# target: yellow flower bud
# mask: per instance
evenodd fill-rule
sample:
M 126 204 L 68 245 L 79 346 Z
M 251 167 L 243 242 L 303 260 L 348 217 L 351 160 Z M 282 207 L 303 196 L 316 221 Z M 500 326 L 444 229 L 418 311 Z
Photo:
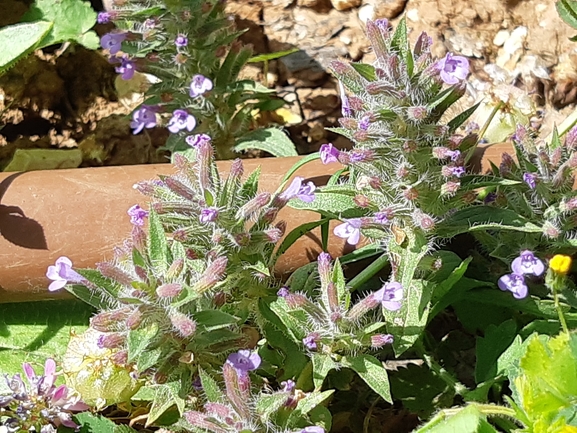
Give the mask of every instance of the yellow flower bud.
M 565 275 L 568 273 L 571 267 L 572 261 L 571 257 L 569 256 L 557 254 L 558 255 L 553 256 L 549 262 L 549 266 L 551 270 L 558 274 Z

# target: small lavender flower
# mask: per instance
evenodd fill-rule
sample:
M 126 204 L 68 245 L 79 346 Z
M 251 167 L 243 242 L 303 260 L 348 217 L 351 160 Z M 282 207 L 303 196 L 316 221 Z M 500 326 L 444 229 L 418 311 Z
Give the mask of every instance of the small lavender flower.
M 439 60 L 436 66 L 440 72 L 440 76 L 443 82 L 450 85 L 453 85 L 458 83 L 466 78 L 469 72 L 469 62 L 465 57 L 452 55 L 451 53 L 448 53 L 443 59 Z
M 394 336 L 390 334 L 376 334 L 372 336 L 371 337 L 371 347 L 375 348 L 379 348 L 393 343 L 394 341 Z
M 288 287 L 284 286 L 282 286 L 276 293 L 278 297 L 282 297 L 283 298 L 287 297 L 290 293 Z
M 304 346 L 309 350 L 314 351 L 318 349 L 317 341 L 318 341 L 319 336 L 317 333 L 313 332 L 306 336 L 302 341 Z
M 107 49 L 112 56 L 120 51 L 122 42 L 126 39 L 126 33 L 106 33 L 101 39 L 100 43 L 102 48 Z
M 567 134 L 565 140 L 565 146 L 570 150 L 574 150 L 577 145 L 577 126 L 575 126 L 571 128 L 571 129 Z
M 133 205 L 127 212 L 127 213 L 130 217 L 130 221 L 133 225 L 141 227 L 144 226 L 144 218 L 148 217 L 149 212 L 143 209 L 138 205 Z
M 518 299 L 524 299 L 528 294 L 528 288 L 526 284 L 523 276 L 515 273 L 507 274 L 499 278 L 498 283 L 498 287 L 503 291 L 508 291 L 512 292 L 514 297 Z
M 352 111 L 347 97 L 345 92 L 345 88 L 340 80 L 338 82 L 340 95 L 341 97 L 341 107 L 342 115 L 345 117 L 349 117 L 352 115 Z
M 219 213 L 217 209 L 213 208 L 206 208 L 201 210 L 200 217 L 199 216 L 200 222 L 205 223 L 214 222 L 217 218 Z
M 317 426 L 309 426 L 304 428 L 298 433 L 325 433 L 325 432 L 324 428 Z
M 442 169 L 442 174 L 446 177 L 454 176 L 458 178 L 462 177 L 465 173 L 465 168 L 461 166 L 444 166 Z
M 290 379 L 286 381 L 282 381 L 281 384 L 283 388 L 283 392 L 292 392 L 296 387 L 296 383 L 292 380 Z
M 176 46 L 182 48 L 182 47 L 186 47 L 188 43 L 188 39 L 185 35 L 181 34 L 179 34 L 176 38 L 174 42 Z
M 298 198 L 304 202 L 309 203 L 315 200 L 315 196 L 314 192 L 316 188 L 313 182 L 309 182 L 303 185 L 304 178 L 297 176 L 293 180 L 289 186 L 284 192 L 280 194 L 280 198 L 284 200 L 290 200 L 294 198 Z
M 384 308 L 390 311 L 397 311 L 401 308 L 402 304 L 401 302 L 403 298 L 403 288 L 401 284 L 397 282 L 389 282 L 384 285 L 380 290 L 374 293 L 375 299 L 380 302 L 383 307 Z
M 121 78 L 124 80 L 129 80 L 133 78 L 135 71 L 135 63 L 126 56 L 125 56 L 119 61 L 121 62 L 120 66 L 116 67 L 115 70 L 117 73 L 121 74 Z
M 389 210 L 384 210 L 386 211 L 377 212 L 374 214 L 374 218 L 373 220 L 376 224 L 380 224 L 384 225 L 390 223 L 393 216 L 393 213 Z
M 524 173 L 523 176 L 523 181 L 528 185 L 530 189 L 535 189 L 536 185 L 536 183 L 537 175 L 532 173 Z
M 173 115 L 168 124 L 167 129 L 172 133 L 177 133 L 184 129 L 191 131 L 196 127 L 196 121 L 195 117 L 190 114 L 185 110 L 178 109 L 173 112 Z
M 194 134 L 196 135 L 187 136 L 185 139 L 186 143 L 190 146 L 194 148 L 196 148 L 205 143 L 211 143 L 211 137 L 206 134 Z
M 358 126 L 360 130 L 366 131 L 369 127 L 371 122 L 371 117 L 367 115 L 364 115 L 359 122 Z
M 213 84 L 211 80 L 203 75 L 197 74 L 192 79 L 189 93 L 192 98 L 195 98 L 213 89 Z
M 453 162 L 458 160 L 461 156 L 461 152 L 459 150 L 455 150 L 453 151 L 449 150 L 445 152 L 445 155 L 450 158 Z
M 345 239 L 347 239 L 347 243 L 350 245 L 355 245 L 359 242 L 360 238 L 361 218 L 356 218 L 354 219 L 350 219 L 343 223 L 335 227 L 333 233 L 338 237 Z
M 334 162 L 338 162 L 338 158 L 340 153 L 340 151 L 334 147 L 332 143 L 328 143 L 321 145 L 319 153 L 320 153 L 320 158 L 323 164 L 328 164 Z
M 84 281 L 83 277 L 72 269 L 72 261 L 67 257 L 63 256 L 56 259 L 55 265 L 49 266 L 46 273 L 46 277 L 53 281 L 48 288 L 49 291 L 55 291 L 64 287 L 68 282 L 77 283 Z
M 542 261 L 534 256 L 533 252 L 526 250 L 521 252 L 520 256 L 514 259 L 511 266 L 513 273 L 520 275 L 533 274 L 531 275 L 539 276 L 543 274 L 545 267 Z
M 145 128 L 151 128 L 155 127 L 157 123 L 155 111 L 149 106 L 144 105 L 133 113 L 133 120 L 130 124 L 130 127 L 134 129 L 133 134 L 135 135 L 142 131 L 144 127 Z
M 111 14 L 108 12 L 99 12 L 97 16 L 97 23 L 100 24 L 106 24 L 110 22 L 111 18 Z
M 226 363 L 234 367 L 237 372 L 241 375 L 245 375 L 248 371 L 252 371 L 258 369 L 261 363 L 261 357 L 255 352 L 248 350 L 240 350 L 236 353 L 233 353 L 228 356 Z

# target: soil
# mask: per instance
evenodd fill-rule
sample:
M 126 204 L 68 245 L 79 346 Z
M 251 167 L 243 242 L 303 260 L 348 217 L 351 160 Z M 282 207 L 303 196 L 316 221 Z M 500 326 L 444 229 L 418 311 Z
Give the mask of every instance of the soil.
M 373 58 L 362 28 L 367 19 L 387 18 L 395 25 L 402 15 L 406 15 L 413 41 L 422 30 L 434 38 L 433 53 L 439 57 L 450 51 L 467 56 L 471 60 L 470 103 L 499 75 L 531 94 L 545 118 L 544 124 L 559 123 L 577 100 L 577 62 L 576 45 L 568 40 L 575 32 L 559 19 L 552 0 L 229 0 L 227 8 L 239 28 L 248 30 L 242 37 L 243 42 L 253 46 L 255 53 L 267 53 L 298 47 L 301 51 L 270 63 L 265 78 L 262 64 L 250 64 L 242 74 L 267 83 L 291 102 L 290 109 L 298 120 L 286 128 L 301 154 L 315 152 L 321 144 L 331 141 L 341 148 L 350 146 L 349 141 L 326 130 L 335 125 L 341 111 L 336 82 L 327 72 L 327 63 L 336 58 L 369 62 Z M 115 88 L 115 70 L 100 53 L 70 46 L 62 52 L 53 47 L 28 57 L 0 78 L 0 168 L 5 167 L 12 158 L 16 149 L 32 149 L 79 148 L 81 155 L 73 165 L 88 166 L 136 164 L 168 161 L 167 155 L 159 150 L 167 138 L 167 132 L 159 128 L 134 136 L 129 127 L 132 100 L 127 103 Z M 2 0 L 4 13 L 0 18 L 0 26 L 16 23 L 27 8 L 26 1 Z M 99 35 L 110 31 L 110 26 L 96 25 Z M 102 11 L 102 4 L 94 0 L 93 7 Z

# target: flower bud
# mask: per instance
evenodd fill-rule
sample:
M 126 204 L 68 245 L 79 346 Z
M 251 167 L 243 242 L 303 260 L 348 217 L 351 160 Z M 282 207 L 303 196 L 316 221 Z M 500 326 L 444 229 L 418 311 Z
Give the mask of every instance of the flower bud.
M 119 333 L 104 333 L 99 336 L 97 342 L 98 347 L 101 348 L 115 349 L 123 347 L 124 343 L 126 342 L 126 338 L 123 334 Z
M 126 318 L 125 323 L 128 328 L 132 330 L 138 329 L 142 323 L 144 318 L 141 308 L 135 308 L 130 315 Z
M 430 216 L 424 213 L 419 209 L 418 209 L 413 212 L 413 220 L 416 226 L 420 227 L 422 230 L 427 231 L 431 230 L 435 228 L 435 220 Z
M 203 293 L 208 290 L 213 288 L 225 275 L 228 262 L 228 257 L 222 256 L 217 258 L 209 264 L 205 271 L 201 277 L 196 283 L 193 288 L 194 292 Z
M 458 181 L 449 181 L 447 182 L 441 186 L 441 195 L 452 195 L 456 193 L 460 187 L 460 182 Z
M 365 196 L 363 195 L 356 195 L 353 199 L 356 205 L 362 208 L 366 208 L 370 206 L 371 204 L 370 200 Z
M 407 200 L 412 201 L 416 200 L 419 196 L 419 194 L 415 187 L 410 187 L 403 191 L 403 195 Z
M 417 122 L 417 123 L 422 121 L 427 118 L 428 114 L 429 114 L 428 111 L 427 107 L 423 106 L 416 106 L 412 107 L 408 107 L 407 110 L 407 115 L 410 121 Z
M 177 333 L 181 336 L 186 338 L 191 336 L 195 333 L 196 329 L 196 323 L 190 318 L 184 314 L 179 312 L 174 312 L 168 316 L 172 325 Z
M 258 215 L 269 202 L 271 195 L 269 192 L 264 192 L 258 194 L 252 199 L 244 205 L 237 211 L 236 218 L 245 220 L 258 218 Z
M 90 320 L 90 326 L 94 329 L 100 332 L 113 332 L 120 328 L 119 324 L 123 322 L 127 318 L 131 311 L 130 307 L 125 307 L 116 310 L 108 311 L 104 311 L 97 314 L 93 316 Z
M 168 284 L 164 284 L 156 289 L 156 294 L 161 298 L 173 298 L 177 296 L 181 293 L 182 289 L 182 285 L 177 283 L 170 283 Z
M 350 309 L 346 315 L 347 319 L 353 321 L 357 321 L 361 319 L 365 314 L 377 307 L 380 303 L 376 298 L 373 292 L 366 297 L 362 300 L 358 302 Z
M 211 164 L 213 159 L 213 148 L 211 144 L 207 142 L 203 142 L 198 144 L 197 151 L 197 162 L 199 185 L 203 191 L 211 190 L 212 186 L 211 168 Z
M 546 221 L 543 225 L 543 234 L 547 237 L 551 239 L 556 239 L 561 235 L 561 231 L 555 224 L 550 221 Z
M 393 343 L 394 339 L 393 335 L 389 334 L 377 334 L 372 336 L 371 337 L 371 347 L 375 348 L 379 348 Z
M 110 263 L 106 262 L 97 263 L 96 267 L 103 276 L 108 278 L 124 286 L 131 287 L 134 280 L 134 278 L 122 270 L 118 267 Z
M 178 180 L 172 177 L 165 177 L 164 182 L 169 189 L 176 194 L 182 197 L 191 201 L 195 199 L 196 195 L 193 190 Z
M 342 117 L 344 118 L 339 118 L 338 120 L 342 127 L 350 130 L 354 130 L 358 129 L 359 124 L 358 123 L 354 118 L 348 117 Z
M 166 276 L 165 276 L 167 280 L 173 280 L 177 278 L 181 273 L 184 268 L 184 259 L 180 258 L 179 259 L 175 259 L 173 263 L 172 263 L 167 271 Z

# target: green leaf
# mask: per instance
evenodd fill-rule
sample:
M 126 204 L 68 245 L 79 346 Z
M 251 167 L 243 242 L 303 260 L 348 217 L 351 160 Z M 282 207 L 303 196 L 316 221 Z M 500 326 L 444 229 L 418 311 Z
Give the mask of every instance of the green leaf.
M 73 417 L 77 424 L 80 425 L 79 433 L 91 433 L 95 432 L 102 433 L 115 433 L 116 424 L 112 421 L 105 417 L 101 415 L 94 414 L 90 412 L 83 412 L 77 414 Z
M 284 238 L 274 254 L 271 258 L 271 265 L 273 265 L 279 257 L 287 251 L 298 239 L 306 234 L 315 228 L 321 225 L 329 219 L 323 217 L 322 219 L 302 224 L 289 232 Z
M 261 170 L 260 165 L 248 176 L 246 180 L 243 184 L 239 193 L 240 197 L 247 198 L 253 198 L 256 194 L 258 190 L 259 178 L 260 178 Z
M 127 339 L 128 357 L 128 362 L 135 362 L 149 346 L 158 333 L 159 329 L 157 323 L 151 323 L 144 327 L 129 331 Z
M 180 384 L 179 380 L 174 382 L 171 382 L 154 386 L 155 390 L 155 396 L 146 421 L 146 426 L 150 426 L 152 424 L 171 407 L 175 405 L 178 410 L 180 415 L 184 412 L 185 402 L 184 398 L 180 396 Z
M 65 352 L 69 342 L 71 330 L 79 334 L 88 327 L 89 319 L 94 312 L 92 308 L 86 304 L 77 300 L 61 300 L 57 301 L 50 301 L 0 304 L 0 375 L 22 373 L 22 362 L 29 362 L 34 366 L 43 365 L 47 358 L 52 357 L 58 360 Z
M 479 102 L 456 116 L 447 123 L 447 125 L 450 129 L 453 133 L 458 128 L 473 114 L 480 104 Z
M 479 429 L 482 425 L 481 422 L 485 420 L 484 417 L 479 410 L 472 405 L 470 405 L 458 411 L 455 415 L 448 418 L 442 413 L 433 418 L 430 422 L 412 432 L 414 433 L 480 433 Z M 491 431 L 485 429 L 483 432 Z
M 498 361 L 501 356 L 513 342 L 517 333 L 517 327 L 514 320 L 510 319 L 502 323 L 498 326 L 492 325 L 487 328 L 484 337 L 477 338 L 476 350 L 475 379 L 477 383 L 488 381 L 496 377 L 504 371 L 498 371 Z
M 295 209 L 315 211 L 328 216 L 344 218 L 353 218 L 362 216 L 366 214 L 366 210 L 359 208 L 354 201 L 354 197 L 356 194 L 354 187 L 344 187 L 343 184 L 338 186 L 329 186 L 323 187 L 319 192 L 315 191 L 315 200 L 309 203 L 304 202 L 295 198 L 289 202 L 289 206 Z
M 440 237 L 451 238 L 458 234 L 481 230 L 507 230 L 531 233 L 541 233 L 542 229 L 525 218 L 519 215 L 514 211 L 507 209 L 498 208 L 489 206 L 478 206 L 458 211 L 446 219 L 437 226 L 436 232 Z
M 226 313 L 219 310 L 204 310 L 193 314 L 193 316 L 198 325 L 205 327 L 209 331 L 219 329 L 236 324 L 239 320 L 239 318 Z
M 163 226 L 157 213 L 151 208 L 149 212 L 149 228 L 148 251 L 148 255 L 153 268 L 157 274 L 163 275 L 166 271 L 168 267 L 167 252 L 167 241 Z
M 363 63 L 351 63 L 350 65 L 364 78 L 371 82 L 377 80 L 376 69 L 375 67 L 369 64 Z
M 414 62 L 411 49 L 410 51 L 407 28 L 406 23 L 406 18 L 407 17 L 403 16 L 397 25 L 395 32 L 391 41 L 391 46 L 392 50 L 399 52 L 407 67 L 407 72 L 410 78 L 413 76 Z
M 251 149 L 256 149 L 265 151 L 276 157 L 298 156 L 295 146 L 288 136 L 278 128 L 263 128 L 251 132 L 245 135 L 238 141 L 234 147 L 235 151 L 239 152 Z
M 88 2 L 77 0 L 36 0 L 32 5 L 27 13 L 23 16 L 22 21 L 30 22 L 42 20 L 51 22 L 54 24 L 52 28 L 40 43 L 42 47 L 68 41 L 74 41 L 79 43 L 92 50 L 97 49 L 99 45 L 99 40 L 95 33 L 90 30 L 96 22 L 97 15 Z
M 334 261 L 331 279 L 335 285 L 337 292 L 337 296 L 339 304 L 341 305 L 344 311 L 348 310 L 350 306 L 350 293 L 346 286 L 346 282 L 343 271 L 342 267 L 338 258 Z M 323 293 L 323 301 L 328 308 L 329 303 L 328 298 L 325 299 Z
M 115 425 L 113 432 L 114 433 L 138 433 L 138 431 L 129 426 L 125 424 L 121 424 L 123 425 Z
M 387 370 L 382 366 L 381 362 L 371 355 L 363 354 L 358 356 L 345 357 L 340 361 L 343 365 L 352 369 L 364 380 L 366 384 L 378 394 L 386 401 L 392 404 L 393 401 L 391 396 Z
M 78 269 L 77 272 L 85 278 L 91 283 L 98 287 L 103 293 L 104 297 L 107 301 L 117 299 L 119 291 L 121 287 L 119 283 L 108 278 L 103 276 L 100 271 L 92 269 Z
M 287 394 L 267 394 L 261 393 L 258 398 L 255 406 L 256 412 L 263 421 L 266 422 L 270 421 L 271 416 L 286 403 L 287 399 Z
M 560 17 L 570 26 L 577 29 L 577 1 L 571 0 L 558 0 L 555 5 L 556 5 L 557 11 Z
M 291 414 L 288 419 L 287 423 L 289 427 L 294 427 L 301 418 L 302 416 L 307 414 L 333 394 L 334 390 L 328 390 L 320 393 L 318 392 L 309 393 L 304 399 L 302 399 L 298 402 L 297 406 Z
M 325 379 L 329 372 L 333 369 L 339 367 L 337 363 L 331 359 L 329 355 L 319 354 L 314 353 L 312 357 L 313 371 L 313 382 L 316 390 L 320 390 Z
M 0 73 L 12 67 L 18 61 L 33 51 L 39 43 L 48 33 L 52 29 L 53 23 L 46 21 L 39 21 L 28 23 L 22 23 L 5 27 L 0 30 L 0 45 L 2 49 L 0 53 Z
M 264 62 L 277 59 L 294 53 L 301 50 L 295 47 L 290 49 L 282 51 L 277 51 L 277 52 L 261 54 L 256 56 L 251 57 L 248 61 L 248 63 Z
M 223 393 L 214 379 L 207 373 L 201 368 L 199 368 L 198 371 L 204 393 L 209 402 L 218 402 L 222 399 Z
M 229 83 L 235 82 L 239 72 L 251 57 L 252 51 L 249 47 L 244 47 L 239 50 L 237 49 L 230 49 L 218 72 L 215 79 L 215 86 L 221 88 L 226 88 Z

